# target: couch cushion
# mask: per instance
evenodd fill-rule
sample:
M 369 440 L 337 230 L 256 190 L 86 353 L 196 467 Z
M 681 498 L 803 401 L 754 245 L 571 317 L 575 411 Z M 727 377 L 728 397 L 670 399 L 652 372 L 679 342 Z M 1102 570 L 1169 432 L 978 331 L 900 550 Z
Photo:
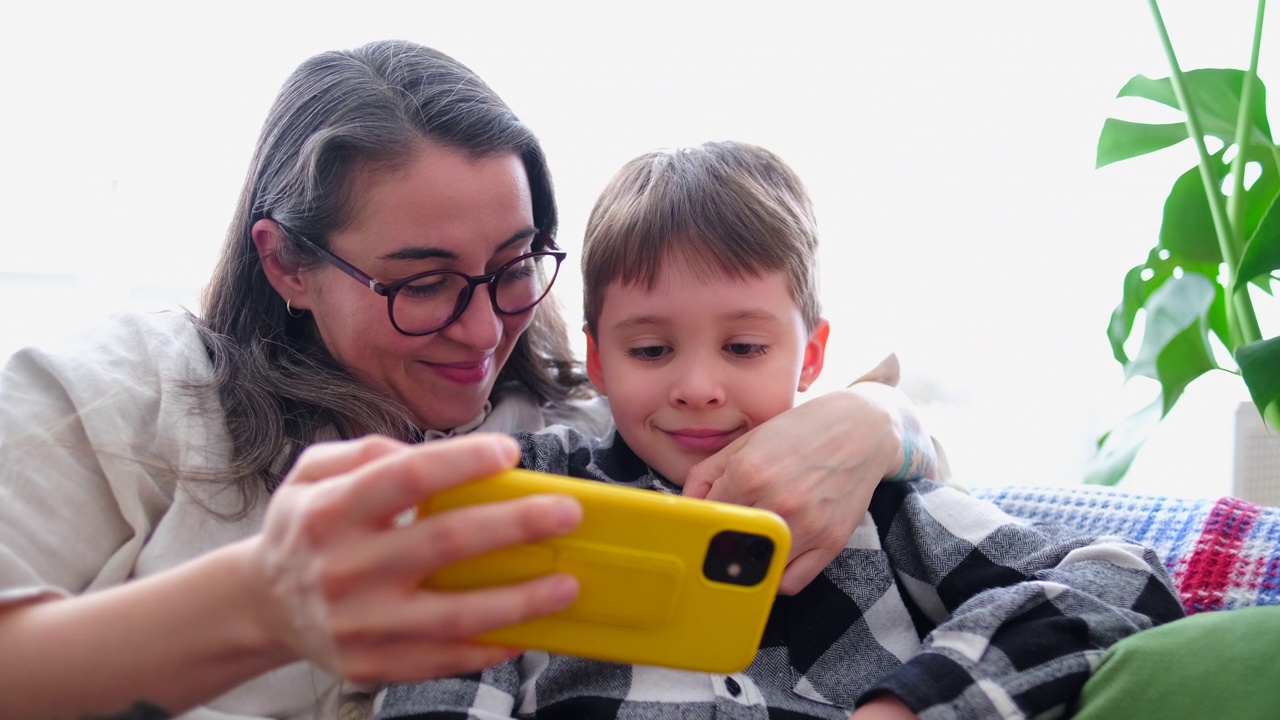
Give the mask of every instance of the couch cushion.
M 1208 612 L 1180 619 L 1127 637 L 1109 648 L 1097 670 L 1084 685 L 1075 720 L 1199 718 L 1221 718 L 1233 720 L 1275 719 L 1280 708 L 1280 652 L 1280 606 L 1242 608 L 1228 612 Z

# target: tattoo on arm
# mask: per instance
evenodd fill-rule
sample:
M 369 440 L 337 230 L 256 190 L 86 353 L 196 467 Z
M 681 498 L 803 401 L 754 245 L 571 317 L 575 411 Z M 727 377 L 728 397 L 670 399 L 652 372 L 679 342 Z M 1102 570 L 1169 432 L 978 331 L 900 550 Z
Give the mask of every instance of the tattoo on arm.
M 904 480 L 928 477 L 933 473 L 936 462 L 932 439 L 925 434 L 915 418 L 909 417 L 904 420 L 904 430 L 902 440 L 903 463 L 898 472 L 888 479 L 894 480 Z
M 149 702 L 143 701 L 138 701 L 130 708 L 122 713 L 105 716 L 88 716 L 83 720 L 169 720 L 172 716 L 166 711 Z

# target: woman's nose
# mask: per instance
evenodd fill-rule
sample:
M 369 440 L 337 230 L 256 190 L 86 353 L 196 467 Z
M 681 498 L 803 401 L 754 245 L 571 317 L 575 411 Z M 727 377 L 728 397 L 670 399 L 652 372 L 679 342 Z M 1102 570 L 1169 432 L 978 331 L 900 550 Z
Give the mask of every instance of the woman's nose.
M 489 350 L 496 348 L 501 339 L 503 331 L 503 318 L 497 314 L 486 286 L 481 285 L 473 291 L 469 304 L 455 322 L 443 329 L 441 333 L 456 341 L 476 349 Z

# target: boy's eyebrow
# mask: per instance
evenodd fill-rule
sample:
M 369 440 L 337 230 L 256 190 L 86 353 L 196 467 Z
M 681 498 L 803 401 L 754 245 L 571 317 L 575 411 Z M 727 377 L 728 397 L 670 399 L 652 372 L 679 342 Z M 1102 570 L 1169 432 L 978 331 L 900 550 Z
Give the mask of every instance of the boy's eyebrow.
M 622 320 L 614 324 L 614 328 L 622 330 L 660 325 L 667 321 L 665 318 L 653 315 L 633 315 Z
M 721 317 L 722 319 L 734 321 L 747 320 L 775 321 L 780 318 L 777 314 L 763 308 L 753 308 L 727 313 Z
M 778 315 L 763 308 L 750 308 L 726 313 L 720 316 L 720 320 L 731 321 L 767 321 L 772 322 L 780 320 Z M 625 330 L 660 325 L 669 321 L 666 317 L 652 315 L 633 315 L 614 324 L 614 329 Z
M 379 256 L 379 260 L 418 260 L 437 259 L 458 260 L 457 252 L 446 248 L 427 246 L 410 246 Z M 494 253 L 500 252 L 529 239 L 537 234 L 537 229 L 531 225 L 518 231 L 498 245 Z

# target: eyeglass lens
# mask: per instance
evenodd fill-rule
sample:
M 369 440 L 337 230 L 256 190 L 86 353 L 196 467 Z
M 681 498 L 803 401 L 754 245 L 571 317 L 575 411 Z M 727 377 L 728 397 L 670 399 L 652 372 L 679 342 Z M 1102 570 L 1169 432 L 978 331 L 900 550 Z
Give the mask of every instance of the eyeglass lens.
M 472 284 L 467 276 L 451 272 L 441 272 L 417 279 L 400 287 L 392 303 L 392 313 L 395 324 L 403 331 L 413 333 L 425 333 L 443 328 L 463 313 L 472 293 Z M 489 294 L 497 310 L 505 314 L 517 314 L 530 309 L 543 299 L 553 282 L 558 263 L 551 255 L 536 255 L 519 259 L 503 267 L 489 283 Z M 474 292 L 484 292 L 482 287 Z

